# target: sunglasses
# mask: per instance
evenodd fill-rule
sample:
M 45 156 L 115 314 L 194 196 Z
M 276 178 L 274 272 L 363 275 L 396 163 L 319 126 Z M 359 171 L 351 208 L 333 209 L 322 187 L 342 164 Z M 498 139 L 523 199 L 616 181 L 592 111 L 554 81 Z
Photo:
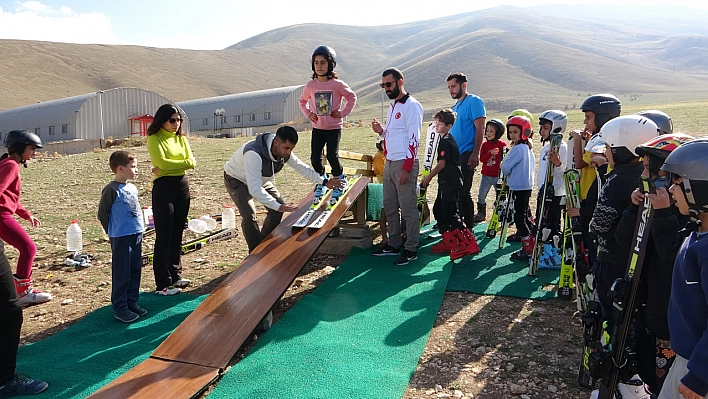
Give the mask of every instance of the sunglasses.
M 389 82 L 381 83 L 380 86 L 382 88 L 390 88 L 395 84 L 397 84 L 397 82 L 393 81 L 395 82 Z
M 182 118 L 170 118 L 169 121 L 172 124 L 174 124 L 178 122 L 179 121 L 180 123 L 184 121 L 183 120 Z

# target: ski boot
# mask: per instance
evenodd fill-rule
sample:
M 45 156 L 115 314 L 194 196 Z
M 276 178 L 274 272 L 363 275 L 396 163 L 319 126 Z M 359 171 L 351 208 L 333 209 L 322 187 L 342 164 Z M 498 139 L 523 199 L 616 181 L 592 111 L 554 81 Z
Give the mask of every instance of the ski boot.
M 528 261 L 533 253 L 533 250 L 535 242 L 535 237 L 532 235 L 528 235 L 528 236 L 521 238 L 522 248 L 515 252 L 511 254 L 510 259 L 513 260 L 517 260 Z
M 618 383 L 615 393 L 614 398 L 619 399 L 619 398 L 626 399 L 651 399 L 652 395 L 647 387 L 638 375 L 635 374 L 633 378 L 623 383 Z M 599 398 L 599 390 L 596 389 L 592 391 L 590 398 L 595 399 Z
M 447 231 L 442 234 L 442 240 L 436 244 L 431 247 L 431 252 L 434 254 L 448 254 L 457 247 L 457 241 L 452 231 Z
M 330 198 L 329 204 L 332 205 L 336 204 L 339 198 L 344 192 L 348 187 L 348 182 L 346 177 L 343 173 L 337 177 L 343 182 L 343 186 L 340 188 L 334 188 L 332 192 L 332 194 Z
M 481 204 L 479 203 L 477 204 L 478 210 L 477 214 L 474 215 L 474 223 L 480 223 L 486 221 L 486 204 Z
M 324 195 L 326 189 L 323 185 L 318 183 L 315 187 L 314 192 L 313 205 L 316 205 L 320 203 Z M 323 180 L 327 178 L 327 174 L 323 174 L 322 176 Z
M 466 228 L 463 230 L 457 229 L 452 232 L 457 242 L 456 246 L 450 253 L 450 259 L 455 260 L 463 257 L 466 255 L 473 255 L 481 251 L 480 250 L 479 247 L 473 234 Z
M 49 301 L 53 298 L 49 293 L 45 293 L 33 287 L 33 282 L 30 278 L 22 279 L 15 276 L 14 278 L 15 282 L 15 287 L 19 297 L 17 304 L 23 308 L 33 305 L 44 303 Z

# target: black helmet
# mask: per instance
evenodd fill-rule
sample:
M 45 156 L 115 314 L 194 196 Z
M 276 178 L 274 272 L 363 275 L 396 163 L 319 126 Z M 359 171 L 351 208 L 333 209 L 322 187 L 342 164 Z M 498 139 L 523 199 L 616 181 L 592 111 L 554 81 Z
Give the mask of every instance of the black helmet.
M 336 66 L 336 52 L 330 47 L 325 45 L 321 45 L 316 48 L 313 52 L 312 57 L 312 69 L 315 73 L 314 63 L 314 59 L 316 55 L 322 55 L 327 59 L 328 63 L 328 74 L 331 74 Z
M 653 121 L 658 127 L 661 135 L 669 134 L 673 133 L 673 129 L 671 117 L 665 113 L 661 111 L 657 110 L 648 110 L 639 112 L 637 114 L 645 117 Z
M 596 127 L 598 130 L 607 122 L 612 119 L 620 116 L 621 110 L 620 100 L 612 94 L 597 94 L 589 97 L 582 103 L 581 108 L 582 112 L 590 111 L 595 113 L 595 118 L 594 122 Z
M 505 125 L 501 120 L 497 119 L 491 119 L 485 123 L 487 124 L 485 125 L 492 124 L 495 126 L 496 131 L 495 135 L 495 139 L 498 140 L 501 138 L 505 131 Z
M 25 146 L 28 145 L 34 145 L 38 148 L 42 148 L 42 143 L 40 138 L 35 134 L 29 131 L 25 130 L 13 130 L 8 132 L 5 138 L 5 146 L 10 153 L 20 153 L 24 152 Z
M 661 169 L 679 176 L 684 179 L 680 186 L 685 196 L 689 206 L 689 212 L 692 217 L 692 221 L 695 225 L 697 218 L 697 214 L 703 212 L 708 212 L 708 140 L 702 139 L 696 139 L 680 146 L 670 153 Z

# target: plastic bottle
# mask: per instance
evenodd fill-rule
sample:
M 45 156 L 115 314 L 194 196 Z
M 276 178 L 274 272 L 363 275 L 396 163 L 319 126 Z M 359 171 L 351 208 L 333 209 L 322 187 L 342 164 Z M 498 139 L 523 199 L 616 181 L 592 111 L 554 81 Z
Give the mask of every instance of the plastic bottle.
M 217 226 L 217 222 L 208 214 L 201 217 L 200 216 L 200 220 L 202 220 L 206 223 L 208 232 L 209 231 L 214 231 Z
M 154 219 L 152 209 L 152 207 L 145 206 L 143 209 L 144 222 L 145 228 L 154 228 Z
M 236 229 L 236 218 L 235 213 L 231 205 L 226 205 L 223 211 L 222 216 L 222 228 L 227 229 Z
M 73 252 L 77 252 L 82 250 L 82 231 L 77 222 L 77 220 L 73 220 L 70 225 L 66 232 L 66 245 L 67 251 Z
M 191 219 L 188 223 L 188 229 L 198 234 L 200 234 L 204 233 L 207 229 L 207 224 L 205 221 L 198 219 Z

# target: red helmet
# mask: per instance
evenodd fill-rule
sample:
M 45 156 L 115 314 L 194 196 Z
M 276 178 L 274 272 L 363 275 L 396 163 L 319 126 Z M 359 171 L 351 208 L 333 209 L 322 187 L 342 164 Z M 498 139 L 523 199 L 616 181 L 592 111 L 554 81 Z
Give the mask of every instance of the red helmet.
M 532 128 L 531 121 L 527 117 L 516 115 L 518 116 L 513 116 L 509 118 L 506 124 L 507 128 L 507 139 L 511 140 L 509 133 L 509 126 L 516 126 L 520 127 L 521 131 L 521 140 L 527 140 L 531 136 L 532 132 Z
M 693 136 L 681 133 L 673 133 L 671 134 L 664 134 L 656 137 L 636 147 L 635 151 L 637 155 L 644 156 L 647 154 L 651 154 L 665 160 L 671 152 L 681 145 L 695 139 Z

